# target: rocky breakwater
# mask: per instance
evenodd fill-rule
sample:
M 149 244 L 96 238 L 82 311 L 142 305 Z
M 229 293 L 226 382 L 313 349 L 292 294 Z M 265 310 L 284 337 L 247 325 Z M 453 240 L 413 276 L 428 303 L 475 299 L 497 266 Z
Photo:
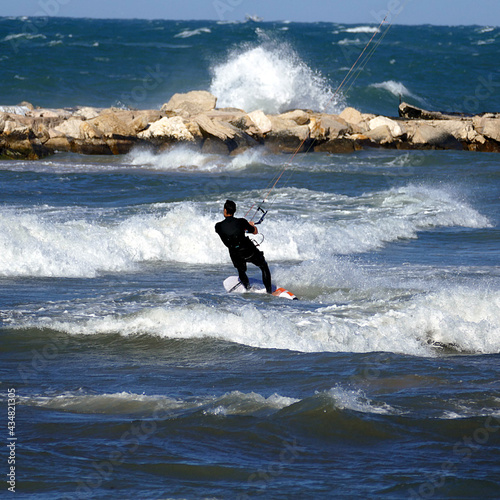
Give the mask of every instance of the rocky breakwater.
M 85 107 L 58 109 L 36 109 L 28 104 L 11 108 L 0 107 L 0 158 L 37 159 L 59 151 L 86 154 L 125 154 L 138 145 L 161 151 L 179 143 L 188 144 L 206 153 L 237 154 L 255 146 L 263 146 L 274 152 L 286 153 L 315 151 L 337 153 L 346 153 L 369 147 L 401 149 L 461 149 L 475 151 L 500 152 L 500 114 L 490 113 L 474 116 L 467 116 L 426 111 L 404 103 L 399 106 L 399 117 L 388 117 L 362 113 L 352 108 L 346 108 L 339 115 L 320 113 L 309 110 L 294 110 L 277 115 L 266 114 L 260 110 L 249 112 L 233 108 L 216 108 L 216 97 L 205 91 L 195 91 L 185 94 L 176 94 L 159 110 L 127 110 L 115 108 L 103 109 Z

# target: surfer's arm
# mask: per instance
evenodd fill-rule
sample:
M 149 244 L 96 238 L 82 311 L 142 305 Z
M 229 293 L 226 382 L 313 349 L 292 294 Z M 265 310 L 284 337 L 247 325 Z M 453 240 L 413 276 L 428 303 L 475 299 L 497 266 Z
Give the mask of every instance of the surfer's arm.
M 258 229 L 253 221 L 249 221 L 248 223 L 251 227 L 251 230 L 247 228 L 247 232 L 249 232 L 251 234 L 258 234 Z

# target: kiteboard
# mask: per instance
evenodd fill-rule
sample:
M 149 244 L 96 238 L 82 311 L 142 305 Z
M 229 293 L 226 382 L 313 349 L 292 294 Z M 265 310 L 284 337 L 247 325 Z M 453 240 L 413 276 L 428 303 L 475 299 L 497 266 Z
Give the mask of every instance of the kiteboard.
M 226 291 L 230 293 L 266 293 L 266 289 L 262 281 L 254 278 L 249 278 L 250 289 L 245 289 L 238 276 L 230 276 L 224 280 L 223 284 Z M 295 295 L 284 288 L 272 285 L 272 295 L 275 296 L 292 300 L 299 300 Z

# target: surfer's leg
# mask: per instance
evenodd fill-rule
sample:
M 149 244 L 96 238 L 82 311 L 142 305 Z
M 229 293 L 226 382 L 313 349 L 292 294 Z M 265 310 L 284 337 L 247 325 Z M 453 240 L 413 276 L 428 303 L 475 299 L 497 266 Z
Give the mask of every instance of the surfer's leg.
M 267 293 L 271 294 L 272 293 L 271 274 L 267 263 L 264 259 L 263 265 L 259 266 L 262 272 L 262 279 L 264 284 L 266 288 Z
M 261 269 L 262 275 L 262 280 L 268 294 L 272 294 L 271 274 L 267 263 L 264 257 L 263 252 L 257 251 L 250 262 L 257 266 Z
M 239 278 L 246 290 L 249 290 L 250 288 L 249 280 L 248 277 L 246 273 L 246 266 L 245 264 L 245 269 L 239 268 L 238 271 Z
M 247 290 L 250 288 L 249 281 L 248 277 L 246 273 L 247 267 L 246 261 L 242 259 L 232 258 L 233 266 L 237 269 L 239 278 L 240 281 Z

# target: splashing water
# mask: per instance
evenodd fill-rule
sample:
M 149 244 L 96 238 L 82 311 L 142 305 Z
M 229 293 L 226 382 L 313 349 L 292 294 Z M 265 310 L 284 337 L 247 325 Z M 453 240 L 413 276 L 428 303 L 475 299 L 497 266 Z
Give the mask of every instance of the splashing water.
M 218 97 L 218 107 L 237 107 L 249 112 L 260 109 L 268 113 L 279 113 L 290 109 L 303 108 L 318 111 L 338 112 L 343 105 L 334 94 L 325 77 L 310 68 L 288 44 L 269 41 L 256 46 L 247 46 L 231 51 L 224 62 L 212 68 L 213 76 L 210 91 Z

